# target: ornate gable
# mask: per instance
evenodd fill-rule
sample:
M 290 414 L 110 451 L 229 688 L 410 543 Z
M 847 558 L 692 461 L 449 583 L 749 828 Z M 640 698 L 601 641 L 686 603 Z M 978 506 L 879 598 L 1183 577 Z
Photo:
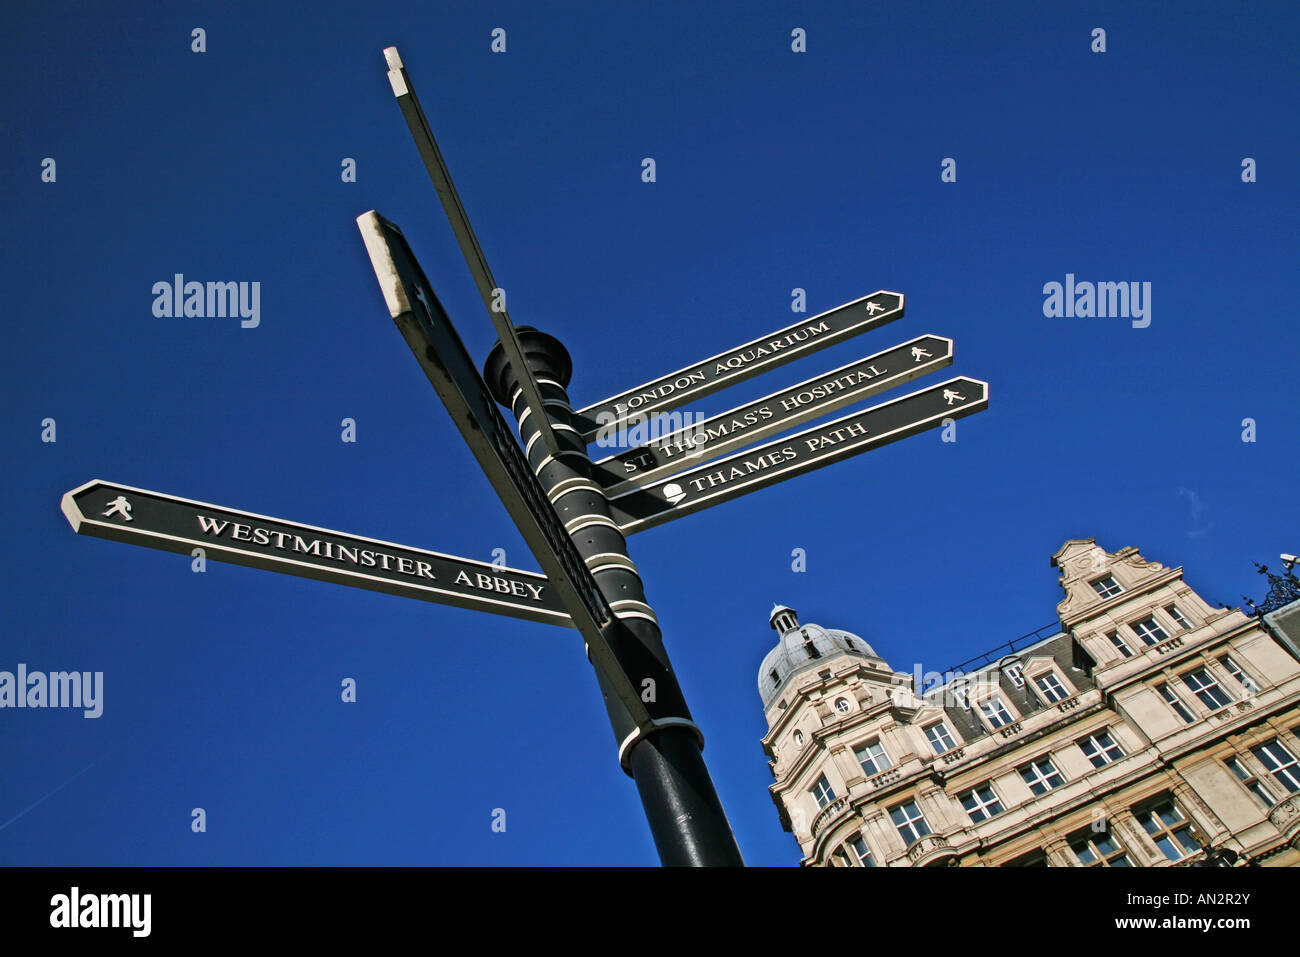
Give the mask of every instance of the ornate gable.
M 1090 606 L 1100 604 L 1114 596 L 1105 596 L 1093 584 L 1109 577 L 1126 593 L 1153 573 L 1164 570 L 1163 564 L 1145 560 L 1135 547 L 1127 547 L 1110 554 L 1096 544 L 1095 538 L 1068 540 L 1051 558 L 1051 565 L 1061 569 L 1063 573 L 1059 581 L 1066 595 L 1056 609 L 1064 625 L 1066 618 L 1075 618 Z

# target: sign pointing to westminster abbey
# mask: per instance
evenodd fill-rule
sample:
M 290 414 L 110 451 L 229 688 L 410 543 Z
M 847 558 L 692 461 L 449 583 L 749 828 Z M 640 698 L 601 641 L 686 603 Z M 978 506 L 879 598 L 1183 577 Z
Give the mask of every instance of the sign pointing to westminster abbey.
M 275 518 L 97 480 L 66 493 L 61 507 L 76 533 L 186 554 L 198 549 L 215 560 L 524 619 L 566 626 L 573 624 L 545 576 Z

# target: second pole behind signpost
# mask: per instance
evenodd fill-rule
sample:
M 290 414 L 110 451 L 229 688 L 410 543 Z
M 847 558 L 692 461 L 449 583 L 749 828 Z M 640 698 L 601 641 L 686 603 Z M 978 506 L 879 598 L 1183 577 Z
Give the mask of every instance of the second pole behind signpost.
M 653 728 L 638 727 L 597 668 L 598 680 L 619 748 L 619 764 L 635 781 L 663 865 L 738 866 L 744 863 L 702 756 L 702 735 L 692 719 L 664 648 L 658 621 L 645 596 L 639 573 L 628 555 L 625 539 L 612 518 L 603 491 L 593 480 L 585 440 L 573 424 L 573 411 L 566 392 L 571 374 L 571 359 L 559 340 L 529 327 L 518 327 L 518 340 L 540 387 L 551 427 L 562 449 L 557 456 L 550 453 L 524 397 L 520 380 L 499 342 L 485 363 L 484 378 L 497 401 L 514 411 L 530 463 L 617 620 L 608 642 L 629 680 L 640 692 L 653 721 Z

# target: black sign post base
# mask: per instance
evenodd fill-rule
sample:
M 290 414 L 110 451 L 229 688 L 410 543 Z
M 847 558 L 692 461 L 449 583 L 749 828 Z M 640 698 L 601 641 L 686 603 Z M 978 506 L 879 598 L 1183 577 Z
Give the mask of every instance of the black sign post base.
M 703 737 L 692 719 L 665 650 L 656 616 L 645 600 L 643 585 L 600 486 L 594 480 L 584 438 L 573 424 L 574 416 L 566 391 L 571 375 L 571 360 L 561 342 L 530 327 L 518 327 L 519 342 L 540 387 L 546 412 L 562 450 L 553 456 L 543 441 L 516 375 L 499 341 L 485 363 L 484 379 L 496 400 L 514 411 L 529 462 L 617 620 L 607 629 L 608 643 L 625 675 L 640 694 L 652 720 L 640 726 L 610 687 L 606 676 L 596 669 L 606 707 L 618 744 L 620 765 L 635 780 L 662 864 L 672 866 L 742 866 L 743 860 L 702 756 Z

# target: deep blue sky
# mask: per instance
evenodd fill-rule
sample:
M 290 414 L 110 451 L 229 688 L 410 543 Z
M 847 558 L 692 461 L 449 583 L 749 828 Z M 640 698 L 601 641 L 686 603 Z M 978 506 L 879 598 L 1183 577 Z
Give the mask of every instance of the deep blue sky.
M 1187 580 L 1213 602 L 1263 594 L 1251 563 L 1300 549 L 1291 490 L 1300 464 L 1296 428 L 1297 92 L 1295 4 L 583 4 L 134 4 L 128 14 L 98 4 L 8 3 L 0 21 L 7 336 L 0 417 L 7 440 L 0 670 L 103 670 L 105 713 L 0 709 L 0 864 L 653 864 L 657 859 L 575 632 L 215 563 L 195 575 L 184 557 L 74 535 L 58 509 L 62 493 L 95 477 L 435 550 L 537 568 L 389 319 L 353 219 L 373 207 L 402 227 L 476 359 L 495 338 L 389 88 L 381 49 L 399 46 L 514 318 L 560 336 L 574 355 L 574 404 L 584 405 L 791 322 L 790 289 L 804 287 L 813 313 L 883 288 L 907 294 L 906 319 L 716 395 L 693 408 L 715 412 L 926 332 L 956 339 L 955 373 L 991 381 L 991 410 L 961 422 L 953 445 L 931 432 L 631 538 L 694 714 L 707 735 L 706 757 L 748 862 L 790 866 L 799 853 L 770 804 L 756 676 L 773 601 L 864 636 L 899 671 L 938 670 L 1053 620 L 1060 591 L 1047 559 L 1068 537 L 1090 537 L 1187 570 Z M 151 285 L 179 272 L 192 279 L 261 282 L 261 324 L 153 317 Z M 1076 278 L 1152 283 L 1152 323 L 1043 317 L 1043 284 Z M 190 833 L 191 808 L 207 809 L 208 833 Z M 358 703 L 340 702 L 342 678 L 358 680 Z M 191 28 L 207 29 L 207 53 L 190 52 Z M 940 183 L 942 158 L 957 159 L 957 183 Z M 492 28 L 507 30 L 507 53 L 489 52 Z M 1107 53 L 1089 52 L 1093 27 L 1107 30 Z M 340 182 L 342 158 L 357 159 L 358 182 Z M 1258 183 L 1241 182 L 1242 158 L 1258 161 Z M 340 442 L 342 418 L 356 419 L 358 442 Z M 790 51 L 793 28 L 807 30 L 808 53 Z M 57 160 L 57 182 L 40 182 L 42 158 Z M 642 158 L 656 159 L 658 182 L 641 182 Z M 806 549 L 807 573 L 791 571 L 791 549 Z M 44 418 L 57 420 L 57 443 L 40 442 Z M 506 834 L 489 829 L 496 807 L 507 810 Z M 1257 420 L 1258 441 L 1240 440 L 1245 417 Z

